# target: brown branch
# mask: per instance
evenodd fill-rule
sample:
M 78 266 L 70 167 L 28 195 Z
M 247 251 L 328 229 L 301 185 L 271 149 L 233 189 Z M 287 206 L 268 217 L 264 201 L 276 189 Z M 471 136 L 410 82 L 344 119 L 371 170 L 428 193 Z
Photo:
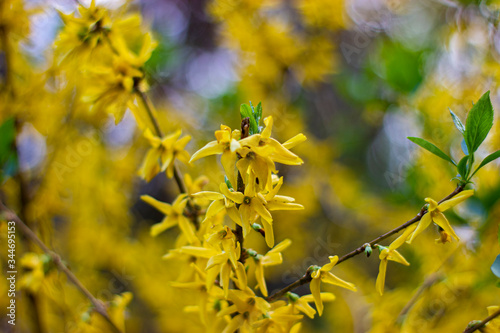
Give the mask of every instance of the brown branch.
M 139 89 L 135 89 L 136 94 L 141 100 L 155 130 L 157 136 L 161 138 L 163 135 L 157 120 L 153 112 L 153 108 L 152 103 L 149 97 L 144 92 Z M 193 203 L 191 198 L 188 196 L 187 211 L 186 216 L 191 218 L 191 219 L 197 230 L 199 227 L 199 223 L 198 219 L 199 213 L 199 208 Z M 173 175 L 176 182 L 178 186 L 180 193 L 188 193 L 186 187 L 182 178 L 181 173 L 174 161 L 174 166 Z
M 471 333 L 483 327 L 489 322 L 499 316 L 500 316 L 500 309 L 495 312 L 483 320 L 477 323 L 471 325 L 471 324 L 462 332 L 464 333 Z
M 0 211 L 5 219 L 9 221 L 14 221 L 21 231 L 29 240 L 35 244 L 47 254 L 50 256 L 60 271 L 64 272 L 70 281 L 90 300 L 94 307 L 94 310 L 102 316 L 110 325 L 114 332 L 121 333 L 121 331 L 112 321 L 108 314 L 104 303 L 93 296 L 78 279 L 67 267 L 62 261 L 60 256 L 56 253 L 48 248 L 28 226 L 11 210 L 5 206 L 1 201 L 0 204 Z
M 442 279 L 442 275 L 435 273 L 433 273 L 426 278 L 422 284 L 398 315 L 398 319 L 401 318 L 405 317 L 418 300 L 423 293 L 435 283 L 441 279 Z
M 235 233 L 236 238 L 240 245 L 240 256 L 239 261 L 244 265 L 246 258 L 246 254 L 245 250 L 243 246 L 244 239 L 242 226 L 236 224 Z M 242 119 L 241 126 L 241 140 L 249 136 L 249 127 L 250 121 L 248 117 Z M 245 185 L 242 176 L 238 170 L 237 183 L 237 191 L 243 193 L 245 192 Z M 239 208 L 239 205 L 236 206 Z
M 152 103 L 147 94 L 137 88 L 135 91 L 138 96 L 142 102 L 147 113 L 152 123 L 155 130 L 157 136 L 161 138 L 163 137 L 163 133 L 161 130 L 157 120 L 154 115 L 153 110 Z M 176 165 L 174 165 L 174 178 L 178 186 L 181 193 L 187 193 L 185 185 L 182 179 L 181 174 Z
M 376 244 L 395 234 L 413 224 L 420 221 L 423 216 L 427 213 L 426 206 L 423 206 L 420 211 L 415 217 L 401 225 L 367 243 L 350 252 L 343 256 L 338 260 L 337 265 L 340 263 L 358 255 L 364 252 L 368 243 L 372 247 Z M 285 287 L 267 298 L 266 300 L 270 302 L 280 298 L 290 291 L 301 285 L 308 283 L 312 280 L 312 277 L 306 273 L 302 278 Z M 441 203 L 450 199 L 459 193 L 463 191 L 465 185 L 459 185 L 454 191 L 447 196 L 438 202 Z M 302 281 L 299 283 L 297 282 Z

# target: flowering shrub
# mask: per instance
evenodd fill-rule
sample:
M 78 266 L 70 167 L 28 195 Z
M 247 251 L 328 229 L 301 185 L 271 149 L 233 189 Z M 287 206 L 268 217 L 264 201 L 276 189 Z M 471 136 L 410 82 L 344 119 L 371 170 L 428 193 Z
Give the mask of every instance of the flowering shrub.
M 349 58 L 362 51 L 330 37 L 353 24 L 342 15 L 343 2 L 312 1 L 240 2 L 211 1 L 203 10 L 221 30 L 219 43 L 240 60 L 237 93 L 215 100 L 216 108 L 230 111 L 199 110 L 188 92 L 171 92 L 167 100 L 159 99 L 154 68 L 165 53 L 166 41 L 147 24 L 137 4 L 127 2 L 119 7 L 77 1 L 71 9 L 59 8 L 60 25 L 51 52 L 40 65 L 26 49 L 33 19 L 41 9 L 20 0 L 0 1 L 1 90 L 0 95 L 1 236 L 7 245 L 0 257 L 5 276 L 0 287 L 10 299 L 1 302 L 7 320 L 0 327 L 10 331 L 15 324 L 24 332 L 156 332 L 267 332 L 338 331 L 406 332 L 455 330 L 497 332 L 500 312 L 491 291 L 500 272 L 500 259 L 494 260 L 498 209 L 498 156 L 498 125 L 489 89 L 497 96 L 496 84 L 482 84 L 466 94 L 442 92 L 431 73 L 425 82 L 421 77 L 399 76 L 397 62 L 410 63 L 415 55 L 404 47 L 385 42 L 379 51 L 389 59 L 377 69 L 389 86 L 388 96 L 401 94 L 401 101 L 365 99 L 364 128 L 339 117 L 341 138 L 321 140 L 328 116 L 323 115 L 322 86 L 342 66 L 339 53 Z M 421 109 L 426 119 L 421 135 L 432 139 L 408 136 L 409 141 L 425 149 L 408 157 L 411 170 L 384 173 L 389 193 L 379 190 L 381 179 L 364 179 L 356 149 L 344 146 L 364 135 L 366 128 L 380 125 L 389 137 L 392 133 L 373 109 L 390 102 Z M 264 102 L 239 105 L 239 113 L 234 110 L 240 99 L 256 95 Z M 297 111 L 308 102 L 316 103 L 317 116 Z M 354 96 L 355 83 L 343 88 L 346 100 Z M 445 116 L 444 106 L 465 110 Z M 394 272 L 391 261 L 410 267 Z M 476 7 L 466 8 L 488 22 L 492 17 L 477 14 Z M 370 161 L 377 164 L 388 156 L 376 156 Z M 381 142 L 380 137 L 368 140 L 374 147 Z M 200 74 L 191 68 L 190 72 L 192 81 Z M 498 65 L 484 59 L 484 68 Z M 413 206 L 421 207 L 409 221 Z M 215 141 L 204 133 L 214 131 Z M 212 90 L 210 83 L 200 94 Z M 361 254 L 371 261 L 354 258 Z

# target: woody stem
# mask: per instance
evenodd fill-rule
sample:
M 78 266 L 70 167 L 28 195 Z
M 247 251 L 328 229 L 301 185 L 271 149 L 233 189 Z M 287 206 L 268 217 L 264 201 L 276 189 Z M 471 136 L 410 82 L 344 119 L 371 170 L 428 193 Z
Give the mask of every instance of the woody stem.
M 8 221 L 14 221 L 16 226 L 31 242 L 35 244 L 48 255 L 49 255 L 60 271 L 64 272 L 68 278 L 80 291 L 83 294 L 87 297 L 94 306 L 94 310 L 98 313 L 107 321 L 114 332 L 120 333 L 121 331 L 112 321 L 107 312 L 106 307 L 103 302 L 94 297 L 92 294 L 68 268 L 63 262 L 60 256 L 56 253 L 48 248 L 28 226 L 12 211 L 1 202 L 0 203 L 0 211 L 5 219 Z
M 342 262 L 354 257 L 364 252 L 367 245 L 368 244 L 373 247 L 376 244 L 395 234 L 413 224 L 419 222 L 422 218 L 427 212 L 426 208 L 427 207 L 423 206 L 420 211 L 415 217 L 411 219 L 399 226 L 379 236 L 373 240 L 344 255 L 338 260 L 337 265 Z M 296 288 L 301 285 L 308 283 L 312 280 L 311 276 L 306 274 L 300 279 L 294 282 L 275 293 L 269 296 L 266 300 L 270 302 L 280 298 L 290 291 Z M 465 185 L 459 185 L 454 191 L 444 198 L 438 202 L 441 203 L 452 198 L 456 195 L 464 190 Z M 300 284 L 296 283 L 301 280 Z
M 483 327 L 490 321 L 496 318 L 496 317 L 500 316 L 500 309 L 498 310 L 483 320 L 469 327 L 462 332 L 465 333 L 471 333 Z
M 153 111 L 153 107 L 152 102 L 147 94 L 140 90 L 136 88 L 135 92 L 140 99 L 153 126 L 157 136 L 161 138 L 163 137 L 163 133 L 155 116 Z M 180 193 L 187 193 L 187 190 L 183 180 L 182 181 L 181 173 L 177 165 L 174 164 L 173 176 L 178 186 Z M 187 207 L 188 211 L 193 223 L 198 230 L 199 227 L 198 216 L 197 209 L 189 197 Z

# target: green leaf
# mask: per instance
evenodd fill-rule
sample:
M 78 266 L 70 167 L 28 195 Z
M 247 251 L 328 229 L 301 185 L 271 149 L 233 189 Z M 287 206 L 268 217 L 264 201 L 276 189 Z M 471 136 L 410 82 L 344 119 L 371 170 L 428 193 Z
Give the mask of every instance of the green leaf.
M 439 157 L 451 163 L 456 166 L 457 165 L 455 161 L 450 157 L 433 144 L 421 138 L 413 137 L 408 137 L 409 140 L 427 150 Z
M 241 104 L 240 109 L 241 118 L 243 119 L 248 117 L 249 118 L 253 118 L 253 116 L 252 111 L 250 106 L 246 104 Z
M 466 128 L 464 136 L 470 153 L 474 153 L 485 139 L 493 125 L 493 119 L 494 113 L 492 104 L 489 96 L 490 92 L 488 91 L 480 98 L 476 104 L 474 104 L 468 115 L 466 122 Z
M 492 271 L 494 275 L 500 278 L 500 255 L 498 255 L 495 260 L 491 267 L 491 271 Z
M 491 154 L 484 158 L 480 165 L 478 166 L 474 172 L 471 177 L 475 175 L 478 170 L 489 163 L 500 157 L 500 150 L 497 151 Z
M 457 170 L 459 173 L 462 179 L 465 180 L 467 175 L 467 164 L 469 157 L 468 155 L 467 155 L 460 160 L 457 166 Z
M 15 123 L 15 118 L 10 118 L 0 125 L 0 181 L 3 181 L 4 179 L 13 175 L 17 172 L 18 167 L 17 158 L 17 153 L 15 147 L 15 138 L 16 134 Z
M 245 104 L 241 104 L 240 108 L 240 112 L 242 119 L 246 118 L 248 117 L 250 121 L 250 125 L 249 134 L 251 135 L 255 134 L 260 133 L 259 128 L 259 123 L 260 119 L 261 118 L 257 119 L 257 113 L 252 106 Z
M 469 153 L 467 145 L 465 141 L 465 139 L 463 139 L 461 143 L 461 147 L 463 152 L 465 155 L 469 155 Z
M 224 180 L 229 189 L 233 189 L 233 187 L 231 183 L 225 174 L 224 179 Z
M 458 116 L 450 109 L 449 110 L 449 111 L 452 117 L 454 123 L 457 129 L 458 129 L 463 135 L 465 131 L 465 127 Z
M 257 106 L 255 111 L 255 115 L 256 121 L 259 126 L 259 133 L 261 132 L 263 127 L 261 126 L 260 125 L 262 117 L 262 113 L 263 113 L 261 102 L 259 102 Z

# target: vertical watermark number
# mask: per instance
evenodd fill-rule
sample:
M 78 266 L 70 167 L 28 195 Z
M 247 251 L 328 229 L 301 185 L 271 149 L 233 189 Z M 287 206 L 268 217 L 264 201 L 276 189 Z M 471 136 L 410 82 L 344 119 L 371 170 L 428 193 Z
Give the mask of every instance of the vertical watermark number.
M 7 308 L 7 317 L 9 318 L 8 323 L 15 326 L 16 314 L 16 300 L 15 296 L 16 290 L 16 276 L 17 274 L 15 254 L 16 250 L 16 239 L 15 230 L 16 226 L 14 221 L 8 221 L 8 240 L 7 244 L 8 248 L 7 272 L 8 292 L 7 297 L 8 295 L 9 302 Z

